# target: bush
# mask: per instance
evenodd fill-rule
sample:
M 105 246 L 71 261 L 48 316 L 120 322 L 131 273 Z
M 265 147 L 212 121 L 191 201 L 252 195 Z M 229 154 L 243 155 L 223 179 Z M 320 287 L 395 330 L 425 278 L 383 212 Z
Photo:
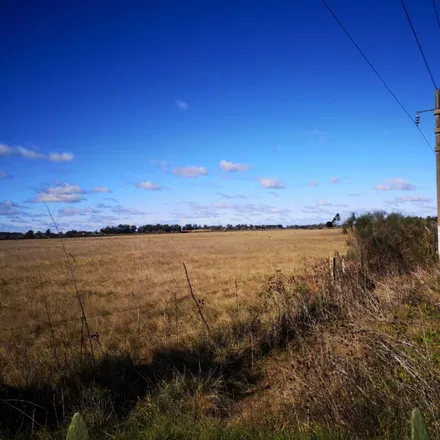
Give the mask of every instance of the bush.
M 437 263 L 437 236 L 435 223 L 430 219 L 406 216 L 396 213 L 389 214 L 379 211 L 358 216 L 354 213 L 343 223 L 343 231 L 348 234 L 348 258 L 360 261 L 363 269 L 371 273 L 382 274 L 401 274 L 408 273 L 417 268 L 425 268 Z

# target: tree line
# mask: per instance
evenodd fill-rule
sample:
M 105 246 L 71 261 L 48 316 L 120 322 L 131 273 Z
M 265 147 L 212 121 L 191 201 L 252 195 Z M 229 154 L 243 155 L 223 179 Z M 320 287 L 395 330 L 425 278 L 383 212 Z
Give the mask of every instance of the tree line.
M 64 232 L 54 232 L 48 229 L 45 232 L 30 230 L 25 233 L 17 232 L 0 232 L 0 240 L 11 239 L 41 239 L 62 237 L 63 238 L 113 235 L 128 234 L 146 234 L 169 233 L 187 233 L 193 231 L 226 231 L 249 230 L 266 230 L 289 229 L 320 229 L 333 227 L 338 225 L 341 219 L 340 215 L 336 214 L 332 221 L 324 223 L 304 225 L 292 225 L 284 226 L 281 224 L 264 224 L 260 225 L 248 224 L 238 224 L 234 225 L 230 224 L 225 225 L 189 224 L 182 226 L 178 224 L 149 224 L 140 226 L 125 224 L 120 224 L 116 226 L 106 226 L 96 231 L 72 230 Z

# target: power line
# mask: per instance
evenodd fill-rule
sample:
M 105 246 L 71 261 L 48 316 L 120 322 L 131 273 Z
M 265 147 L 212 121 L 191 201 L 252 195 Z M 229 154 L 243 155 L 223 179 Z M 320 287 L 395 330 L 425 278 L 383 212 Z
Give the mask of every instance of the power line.
M 411 121 L 417 128 L 432 152 L 434 151 L 430 143 L 420 128 L 415 124 L 415 120 L 413 118 L 394 93 L 379 73 L 372 64 L 359 46 L 355 41 L 347 30 L 330 7 L 325 0 L 321 0 L 324 5 L 328 10 L 346 35 L 376 75 L 385 87 L 407 116 Z
M 440 28 L 440 19 L 436 4 L 436 0 L 432 0 L 433 5 L 435 12 L 436 17 L 438 26 L 439 26 L 439 30 Z
M 401 3 L 406 15 L 407 19 L 412 31 L 425 64 L 435 89 L 437 89 L 437 87 L 432 73 L 426 58 L 419 40 L 417 34 L 413 25 L 409 14 L 404 2 L 404 0 L 401 0 Z M 435 7 L 435 3 L 434 1 L 434 5 Z M 438 17 L 437 15 L 437 19 L 438 21 Z M 440 22 L 439 25 L 440 27 Z

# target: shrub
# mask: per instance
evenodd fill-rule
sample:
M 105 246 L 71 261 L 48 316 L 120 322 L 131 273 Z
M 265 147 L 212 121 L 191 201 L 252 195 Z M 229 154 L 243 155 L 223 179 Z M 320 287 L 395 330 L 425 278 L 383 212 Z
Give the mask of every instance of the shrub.
M 353 214 L 343 223 L 343 231 L 348 234 L 348 258 L 360 261 L 363 269 L 371 273 L 382 274 L 401 274 L 408 273 L 419 267 L 426 268 L 434 264 L 437 260 L 437 236 L 435 224 L 431 219 L 405 216 L 397 213 L 387 214 L 381 211 L 360 215 Z

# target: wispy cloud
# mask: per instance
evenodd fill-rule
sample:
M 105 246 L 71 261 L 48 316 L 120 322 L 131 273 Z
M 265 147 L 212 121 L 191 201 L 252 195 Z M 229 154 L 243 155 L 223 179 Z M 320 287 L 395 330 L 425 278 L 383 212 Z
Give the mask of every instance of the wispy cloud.
M 69 162 L 73 161 L 74 157 L 75 156 L 71 153 L 64 152 L 62 153 L 51 153 L 49 156 L 49 160 L 53 162 Z
M 333 176 L 332 175 L 329 179 L 332 184 L 337 184 L 341 182 L 341 179 L 337 177 Z
M 116 203 L 117 203 L 117 200 L 115 198 L 107 197 L 105 198 L 104 199 L 104 200 L 108 200 L 113 202 Z
M 111 190 L 106 186 L 95 186 L 93 187 L 92 188 L 92 192 L 95 193 L 111 193 Z
M 150 181 L 140 181 L 136 186 L 137 188 L 147 190 L 158 191 L 162 189 L 162 188 L 154 184 Z
M 248 170 L 250 167 L 250 165 L 246 164 L 233 163 L 225 160 L 221 160 L 219 165 L 222 170 L 226 172 L 240 172 Z
M 315 128 L 316 129 L 312 130 L 311 134 L 316 138 L 322 143 L 325 141 L 328 134 L 328 133 Z
M 100 203 L 98 203 L 97 206 L 97 208 L 104 209 L 109 209 L 113 208 L 113 206 L 108 204 Z
M 10 200 L 6 200 L 2 202 L 0 202 L 0 216 L 6 216 L 8 217 L 15 216 L 22 213 L 19 209 L 21 206 L 18 204 Z
M 212 206 L 216 209 L 225 210 L 231 210 L 238 213 L 243 214 L 260 214 L 271 215 L 286 214 L 291 212 L 291 210 L 286 208 L 280 208 L 269 205 L 263 204 L 252 204 L 248 203 L 242 204 L 235 204 L 220 202 L 214 202 Z
M 168 162 L 164 160 L 159 160 L 151 159 L 149 162 L 152 164 L 159 166 L 162 170 L 162 171 L 167 172 L 168 170 Z
M 173 174 L 175 174 L 179 175 L 183 177 L 197 177 L 203 175 L 207 175 L 208 173 L 207 169 L 205 167 L 201 166 L 188 166 L 186 167 L 178 168 L 174 168 L 172 171 Z
M 28 201 L 33 203 L 46 202 L 56 202 L 73 203 L 81 201 L 86 200 L 84 196 L 85 191 L 78 185 L 74 185 L 65 183 L 65 184 L 46 188 L 42 191 L 34 198 Z
M 332 206 L 332 204 L 325 200 L 317 200 L 316 203 L 316 205 L 321 207 L 324 206 Z
M 8 145 L 4 144 L 0 144 L 0 156 L 6 156 L 13 155 L 14 153 L 14 149 Z
M 0 179 L 4 179 L 9 177 L 9 175 L 4 171 L 0 170 Z
M 89 207 L 90 208 L 83 208 L 83 209 L 68 207 L 70 208 L 64 208 L 59 210 L 58 213 L 59 216 L 77 216 L 81 215 L 81 216 L 89 214 L 97 214 L 101 212 L 99 211 Z
M 279 198 L 280 196 L 279 194 L 273 191 L 269 191 L 269 195 L 270 194 L 275 197 Z
M 309 186 L 314 187 L 318 186 L 320 184 L 316 181 L 312 180 L 313 181 L 309 181 L 308 184 Z
M 118 205 L 112 209 L 113 212 L 117 214 L 121 214 L 138 215 L 143 215 L 148 213 L 144 212 L 138 210 L 134 208 L 126 208 L 120 205 Z
M 244 195 L 229 195 L 224 193 L 218 192 L 216 194 L 225 199 L 247 199 L 248 197 Z
M 375 189 L 382 191 L 398 190 L 405 191 L 415 190 L 416 186 L 410 183 L 404 179 L 402 178 L 396 178 L 392 179 L 386 179 L 384 184 L 379 184 L 375 185 Z
M 24 147 L 20 146 L 13 147 L 5 144 L 0 144 L 0 156 L 19 156 L 26 159 L 35 160 L 48 160 L 54 162 L 71 162 L 74 158 L 74 154 L 66 152 L 58 153 L 54 152 L 47 155 Z
M 177 99 L 175 102 L 178 108 L 182 110 L 188 110 L 189 108 L 189 106 L 185 101 Z
M 266 188 L 277 189 L 281 189 L 285 188 L 284 184 L 282 182 L 275 178 L 259 178 L 259 182 L 262 186 Z
M 45 155 L 23 147 L 19 146 L 20 147 L 16 147 L 16 152 L 21 156 L 24 158 L 29 159 L 34 159 L 32 160 L 39 159 L 44 159 L 45 157 Z
M 386 204 L 393 205 L 403 204 L 408 203 L 412 203 L 422 205 L 428 203 L 432 201 L 432 198 L 425 197 L 421 196 L 406 196 L 402 197 L 398 197 L 393 200 L 387 201 L 385 201 Z
M 334 212 L 329 209 L 325 207 L 319 206 L 304 206 L 301 210 L 301 212 L 309 214 L 328 215 L 334 215 Z
M 58 194 L 42 193 L 33 199 L 28 201 L 32 203 L 45 202 L 55 202 L 74 203 L 82 201 L 87 199 L 81 194 Z

